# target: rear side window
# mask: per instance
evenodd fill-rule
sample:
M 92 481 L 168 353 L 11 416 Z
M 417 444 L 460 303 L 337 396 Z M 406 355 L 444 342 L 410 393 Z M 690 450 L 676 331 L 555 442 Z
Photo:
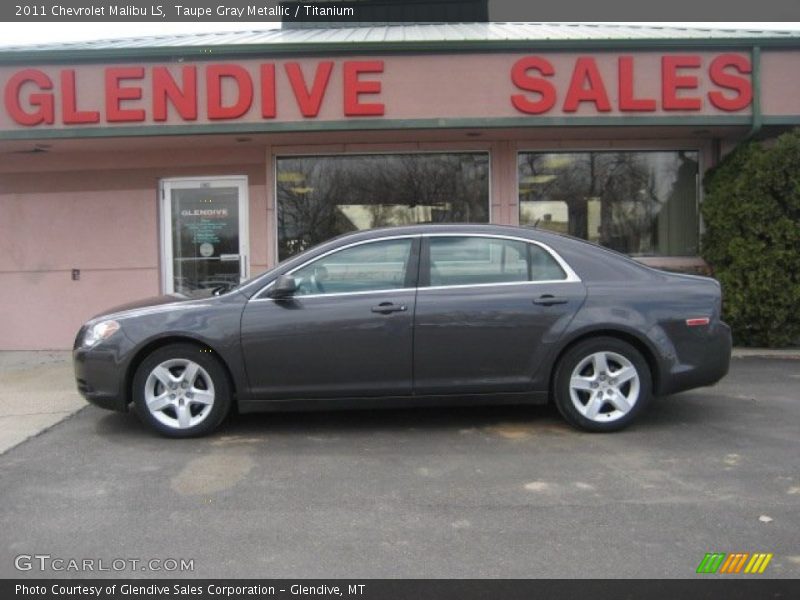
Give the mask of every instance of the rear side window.
M 521 241 L 498 238 L 467 236 L 444 236 L 429 238 L 430 260 L 430 286 L 447 286 L 521 282 L 565 279 L 566 275 L 551 255 L 545 250 L 535 245 Z

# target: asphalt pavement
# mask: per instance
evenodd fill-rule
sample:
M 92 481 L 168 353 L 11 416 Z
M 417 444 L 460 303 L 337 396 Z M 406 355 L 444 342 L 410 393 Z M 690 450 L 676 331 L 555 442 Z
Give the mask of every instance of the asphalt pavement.
M 775 554 L 764 574 L 746 577 L 800 577 L 800 360 L 735 358 L 730 375 L 716 386 L 656 400 L 637 425 L 621 433 L 604 435 L 580 433 L 566 426 L 552 407 L 499 407 L 237 415 L 211 438 L 172 441 L 153 435 L 131 414 L 118 414 L 88 407 L 0 455 L 0 577 L 114 576 L 141 577 L 455 577 L 518 578 L 541 577 L 692 577 L 706 552 L 765 552 Z M 16 570 L 16 556 L 48 555 L 51 559 L 93 560 L 94 571 Z M 194 570 L 168 573 L 131 567 L 132 560 L 190 560 Z M 114 559 L 126 561 L 124 570 L 96 571 L 101 562 L 108 569 Z

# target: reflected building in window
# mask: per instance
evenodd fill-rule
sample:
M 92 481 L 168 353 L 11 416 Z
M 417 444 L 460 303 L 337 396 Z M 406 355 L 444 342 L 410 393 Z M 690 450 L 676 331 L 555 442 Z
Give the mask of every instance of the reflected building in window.
M 692 256 L 698 254 L 698 156 L 696 151 L 668 151 L 600 152 L 520 153 L 518 160 L 520 223 L 570 234 L 634 256 Z
M 276 180 L 279 260 L 283 260 L 316 244 L 345 233 L 379 227 L 429 223 L 487 223 L 489 219 L 489 154 L 482 152 L 463 153 L 425 153 L 278 157 Z

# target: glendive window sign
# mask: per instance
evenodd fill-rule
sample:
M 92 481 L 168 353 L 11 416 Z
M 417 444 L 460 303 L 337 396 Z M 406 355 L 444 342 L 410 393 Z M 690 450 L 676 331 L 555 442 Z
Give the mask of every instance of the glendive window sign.
M 0 129 L 40 127 L 108 126 L 127 123 L 175 124 L 200 122 L 247 121 L 372 118 L 427 118 L 456 116 L 591 115 L 645 113 L 732 113 L 749 110 L 752 99 L 751 64 L 747 53 L 642 53 L 635 55 L 600 53 L 593 55 L 572 54 L 532 55 L 389 57 L 382 59 L 306 59 L 279 61 L 199 62 L 194 63 L 7 67 L 0 68 L 5 113 L 0 120 Z

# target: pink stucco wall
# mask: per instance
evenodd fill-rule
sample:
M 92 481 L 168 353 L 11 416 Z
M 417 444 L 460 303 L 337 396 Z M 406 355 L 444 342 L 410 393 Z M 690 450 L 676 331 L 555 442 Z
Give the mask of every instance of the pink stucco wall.
M 798 64 L 800 64 L 800 52 L 787 50 L 779 51 L 771 50 L 762 52 L 761 64 L 762 94 L 762 112 L 766 115 L 784 116 L 800 116 L 800 79 L 797 75 Z
M 15 156 L 15 166 L 4 162 L 0 181 L 0 349 L 69 348 L 78 328 L 87 318 L 114 305 L 160 293 L 160 272 L 157 183 L 161 177 L 237 174 L 248 175 L 252 223 L 249 233 L 260 242 L 253 244 L 252 265 L 256 271 L 266 266 L 266 203 L 263 149 L 257 148 L 222 158 L 215 152 L 170 152 L 143 157 L 122 152 L 58 156 Z M 71 270 L 80 268 L 80 281 L 71 280 Z M 232 158 L 238 159 L 235 165 L 224 164 Z M 17 172 L 6 172 L 12 165 Z

